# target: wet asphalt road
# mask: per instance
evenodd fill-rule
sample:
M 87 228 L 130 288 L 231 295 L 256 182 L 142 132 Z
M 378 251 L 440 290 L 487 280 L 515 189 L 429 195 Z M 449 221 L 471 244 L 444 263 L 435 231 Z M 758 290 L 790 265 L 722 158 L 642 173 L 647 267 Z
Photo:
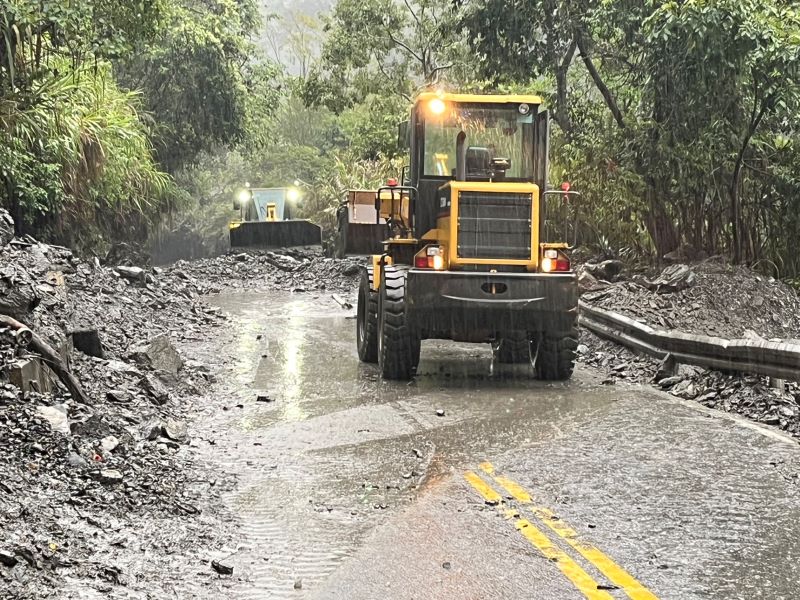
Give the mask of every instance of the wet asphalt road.
M 211 301 L 235 317 L 231 331 L 208 350 L 229 372 L 212 393 L 233 408 L 195 424 L 201 435 L 215 441 L 205 459 L 238 476 L 238 486 L 226 501 L 242 523 L 239 546 L 228 550 L 238 577 L 219 597 L 249 598 L 390 599 L 516 599 L 627 598 L 790 599 L 800 597 L 800 539 L 799 452 L 796 443 L 772 431 L 639 387 L 601 386 L 602 374 L 580 369 L 570 384 L 546 384 L 532 380 L 526 367 L 493 366 L 489 347 L 424 341 L 419 376 L 412 384 L 380 382 L 375 367 L 359 364 L 356 352 L 354 310 L 344 310 L 327 296 L 250 294 L 215 296 Z

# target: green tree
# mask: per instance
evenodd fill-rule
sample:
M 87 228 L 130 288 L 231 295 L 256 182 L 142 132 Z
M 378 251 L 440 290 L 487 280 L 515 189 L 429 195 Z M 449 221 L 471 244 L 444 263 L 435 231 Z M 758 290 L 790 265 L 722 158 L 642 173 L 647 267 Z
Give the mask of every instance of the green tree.
M 325 29 L 327 34 L 319 63 L 313 68 L 305 86 L 304 95 L 307 102 L 327 106 L 336 113 L 360 103 L 370 94 L 399 96 L 409 100 L 418 89 L 461 79 L 471 68 L 465 40 L 459 33 L 459 12 L 450 0 L 338 0 Z
M 142 91 L 146 109 L 153 122 L 158 160 L 170 173 L 193 161 L 202 151 L 238 143 L 244 139 L 253 110 L 268 114 L 271 95 L 263 96 L 264 70 L 253 59 L 255 48 L 251 40 L 260 23 L 258 9 L 254 0 L 173 0 L 165 17 L 165 23 L 154 43 L 144 52 L 119 63 L 119 79 L 126 88 Z M 250 110 L 252 102 L 263 102 L 259 108 Z

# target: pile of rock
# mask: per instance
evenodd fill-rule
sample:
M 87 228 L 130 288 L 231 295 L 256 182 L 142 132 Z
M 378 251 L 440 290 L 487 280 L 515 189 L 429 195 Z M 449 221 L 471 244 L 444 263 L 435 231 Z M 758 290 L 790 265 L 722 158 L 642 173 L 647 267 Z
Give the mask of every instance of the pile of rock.
M 216 497 L 212 482 L 202 486 L 203 475 L 193 470 L 186 447 L 195 442 L 185 424 L 190 399 L 207 386 L 209 376 L 202 367 L 183 361 L 174 342 L 200 335 L 224 323 L 223 317 L 200 298 L 206 287 L 153 269 L 102 266 L 98 260 L 82 261 L 65 248 L 42 244 L 30 238 L 14 239 L 7 235 L 8 216 L 0 211 L 0 312 L 24 322 L 57 356 L 81 385 L 82 395 L 67 390 L 39 354 L 13 328 L 0 326 L 0 509 L 0 589 L 16 598 L 61 597 L 57 582 L 84 580 L 101 592 L 128 576 L 120 565 L 124 547 L 133 546 L 142 527 L 180 537 L 207 535 L 194 519 L 200 504 Z
M 800 339 L 800 297 L 794 289 L 776 279 L 764 276 L 744 267 L 734 267 L 718 260 L 708 260 L 694 265 L 672 265 L 653 278 L 639 277 L 602 282 L 584 293 L 582 299 L 600 308 L 617 312 L 638 320 L 656 328 L 675 329 L 689 333 L 710 335 L 725 338 L 744 338 L 756 335 L 768 339 Z

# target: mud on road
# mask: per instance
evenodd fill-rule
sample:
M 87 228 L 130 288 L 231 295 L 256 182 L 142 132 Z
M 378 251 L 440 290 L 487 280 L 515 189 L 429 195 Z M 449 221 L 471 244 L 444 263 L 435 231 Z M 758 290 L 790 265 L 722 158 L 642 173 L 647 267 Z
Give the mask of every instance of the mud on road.
M 791 598 L 800 574 L 784 557 L 800 555 L 797 536 L 799 452 L 791 439 L 636 385 L 603 385 L 605 372 L 582 367 L 569 385 L 532 382 L 527 367 L 494 365 L 488 347 L 424 341 L 419 377 L 410 385 L 379 381 L 376 368 L 358 363 L 353 340 L 354 315 L 325 294 L 221 293 L 210 300 L 231 316 L 232 326 L 195 358 L 222 368 L 197 422 L 198 454 L 211 470 L 234 476 L 222 499 L 231 537 L 210 556 L 234 570 L 232 576 L 203 576 L 175 588 L 179 597 L 272 598 Z M 581 543 L 571 541 L 555 523 L 564 524 Z

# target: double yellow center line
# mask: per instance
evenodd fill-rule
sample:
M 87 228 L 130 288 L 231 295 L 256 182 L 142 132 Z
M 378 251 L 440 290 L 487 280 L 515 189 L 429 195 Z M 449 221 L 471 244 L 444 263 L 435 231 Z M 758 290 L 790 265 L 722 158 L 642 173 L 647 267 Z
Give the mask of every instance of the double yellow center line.
M 518 504 L 535 517 L 536 522 L 543 524 L 587 560 L 617 588 L 621 590 L 632 600 L 659 600 L 656 596 L 648 590 L 638 581 L 604 553 L 591 544 L 579 538 L 577 532 L 555 515 L 551 510 L 535 504 L 531 495 L 520 485 L 506 477 L 496 474 L 494 467 L 489 463 L 481 463 L 480 469 L 515 500 Z M 498 507 L 506 517 L 515 519 L 515 528 L 548 559 L 554 562 L 565 577 L 589 600 L 613 600 L 612 596 L 570 556 L 551 541 L 545 533 L 530 520 L 521 518 L 518 512 L 503 507 L 503 497 L 494 488 L 475 472 L 470 471 L 465 474 L 465 479 L 483 498 L 487 504 Z

